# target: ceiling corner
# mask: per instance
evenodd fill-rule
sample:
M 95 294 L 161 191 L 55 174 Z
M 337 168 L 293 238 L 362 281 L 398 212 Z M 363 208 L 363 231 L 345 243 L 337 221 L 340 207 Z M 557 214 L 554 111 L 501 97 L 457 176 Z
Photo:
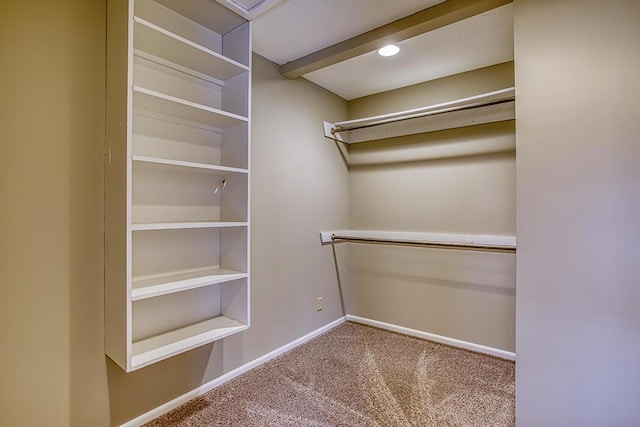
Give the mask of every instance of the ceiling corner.
M 252 20 L 256 18 L 260 15 L 266 12 L 285 0 L 215 0 L 219 3 L 248 20 Z

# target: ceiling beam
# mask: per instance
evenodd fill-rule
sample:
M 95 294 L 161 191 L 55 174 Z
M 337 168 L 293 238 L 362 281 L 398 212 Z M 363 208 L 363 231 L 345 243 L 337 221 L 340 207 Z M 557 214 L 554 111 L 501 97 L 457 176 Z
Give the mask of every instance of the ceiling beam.
M 378 49 L 387 44 L 399 42 L 485 12 L 512 2 L 512 0 L 449 0 L 444 2 L 338 43 L 289 62 L 280 66 L 280 73 L 284 76 L 290 78 L 296 78 L 306 74 Z

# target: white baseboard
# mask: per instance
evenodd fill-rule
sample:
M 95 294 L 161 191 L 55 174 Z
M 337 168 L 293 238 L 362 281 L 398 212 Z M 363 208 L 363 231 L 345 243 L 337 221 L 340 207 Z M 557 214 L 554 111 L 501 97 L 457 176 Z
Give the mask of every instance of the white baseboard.
M 395 332 L 428 340 L 485 354 L 509 360 L 515 361 L 515 353 L 464 341 L 417 330 L 404 327 L 379 321 L 352 315 L 346 315 L 346 320 L 380 328 Z
M 258 366 L 263 364 L 288 351 L 345 322 L 345 316 L 334 321 L 267 354 L 243 365 L 203 385 L 139 416 L 121 425 L 121 427 L 137 427 L 154 419 L 187 402 L 197 397 Z
M 444 344 L 494 356 L 510 360 L 515 360 L 515 353 L 505 351 L 447 337 L 361 317 L 352 315 L 346 315 L 261 357 L 245 364 L 207 383 L 121 425 L 121 427 L 137 427 L 167 413 L 171 410 L 258 366 L 263 364 L 286 352 L 347 321 L 364 324 Z

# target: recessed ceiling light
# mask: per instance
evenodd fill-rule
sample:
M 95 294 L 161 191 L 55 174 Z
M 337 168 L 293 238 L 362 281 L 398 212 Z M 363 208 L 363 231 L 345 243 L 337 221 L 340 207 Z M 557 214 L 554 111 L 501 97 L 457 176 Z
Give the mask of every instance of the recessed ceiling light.
M 379 55 L 387 57 L 387 56 L 391 56 L 395 55 L 399 52 L 400 48 L 394 44 L 390 44 L 383 47 L 378 50 Z

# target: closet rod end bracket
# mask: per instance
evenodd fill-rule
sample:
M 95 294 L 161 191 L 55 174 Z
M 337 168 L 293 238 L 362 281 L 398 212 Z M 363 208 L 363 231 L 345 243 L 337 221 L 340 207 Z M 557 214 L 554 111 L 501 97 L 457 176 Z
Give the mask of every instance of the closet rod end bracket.
M 325 137 L 335 141 L 340 142 L 346 143 L 347 142 L 340 134 L 336 129 L 336 126 L 332 123 L 324 121 L 323 120 L 323 125 L 324 135 Z
M 331 245 L 335 243 L 340 243 L 339 241 L 337 242 L 334 239 L 335 233 L 337 232 L 333 231 L 321 231 L 320 233 L 320 237 L 321 243 L 324 247 L 326 245 Z

